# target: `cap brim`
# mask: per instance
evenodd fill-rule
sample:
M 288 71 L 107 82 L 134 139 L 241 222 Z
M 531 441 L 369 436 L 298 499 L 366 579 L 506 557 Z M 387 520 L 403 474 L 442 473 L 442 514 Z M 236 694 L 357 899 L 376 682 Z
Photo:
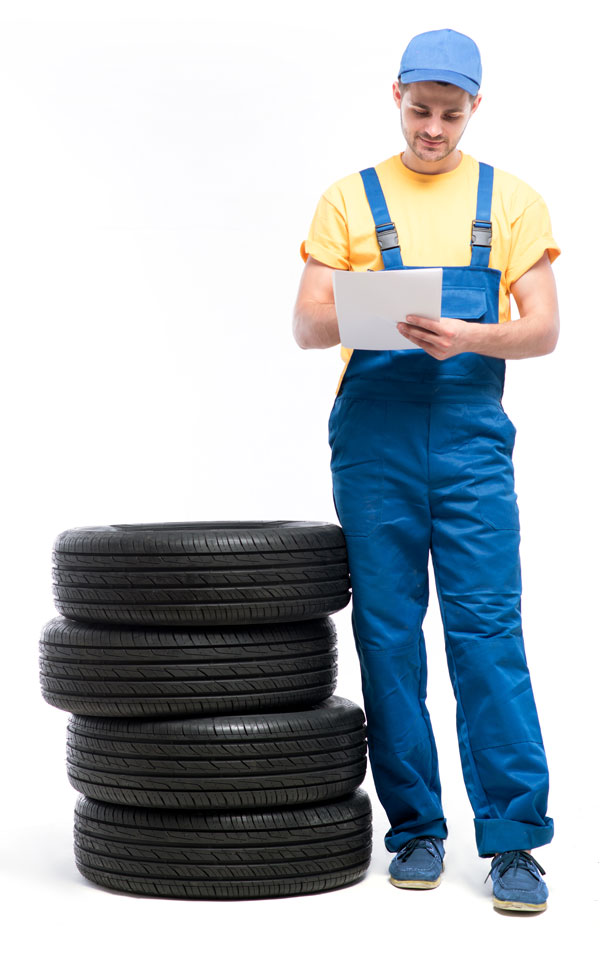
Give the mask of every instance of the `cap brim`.
M 416 70 L 410 70 L 399 74 L 399 78 L 403 84 L 409 84 L 414 82 L 437 81 L 443 81 L 459 87 L 467 91 L 469 94 L 476 95 L 479 90 L 479 85 L 471 79 L 461 74 L 452 71 L 437 69 L 418 69 Z

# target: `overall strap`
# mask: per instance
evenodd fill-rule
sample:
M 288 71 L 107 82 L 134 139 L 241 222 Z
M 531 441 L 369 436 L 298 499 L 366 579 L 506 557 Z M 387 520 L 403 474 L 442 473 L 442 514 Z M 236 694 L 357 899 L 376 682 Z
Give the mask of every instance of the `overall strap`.
M 399 269 L 403 266 L 396 228 L 391 219 L 376 170 L 372 167 L 360 171 L 368 201 L 375 224 L 377 239 L 380 247 L 385 269 Z
M 493 186 L 494 168 L 484 163 L 479 163 L 479 175 L 476 216 L 472 224 L 471 253 L 471 266 L 488 267 L 492 240 L 491 207 Z

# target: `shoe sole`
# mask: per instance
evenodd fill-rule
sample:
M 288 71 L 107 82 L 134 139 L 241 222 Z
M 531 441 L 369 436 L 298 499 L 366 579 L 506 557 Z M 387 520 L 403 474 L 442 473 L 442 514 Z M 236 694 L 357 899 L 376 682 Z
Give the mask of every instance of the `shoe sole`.
M 430 889 L 439 886 L 441 882 L 441 875 L 435 880 L 430 881 L 422 880 L 400 880 L 390 876 L 390 882 L 394 885 L 401 888 L 424 889 Z M 442 863 L 442 872 L 444 871 L 444 867 Z
M 529 903 L 525 903 L 517 901 L 504 901 L 493 897 L 493 903 L 494 907 L 505 910 L 510 911 L 538 912 L 546 910 L 547 904 L 546 902 L 539 904 Z

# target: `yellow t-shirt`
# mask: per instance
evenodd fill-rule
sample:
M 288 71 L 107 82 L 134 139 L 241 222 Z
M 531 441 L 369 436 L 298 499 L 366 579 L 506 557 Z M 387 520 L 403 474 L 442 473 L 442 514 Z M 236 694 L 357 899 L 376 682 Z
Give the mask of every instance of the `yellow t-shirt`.
M 403 263 L 407 266 L 467 266 L 471 261 L 471 224 L 475 217 L 479 169 L 478 161 L 463 152 L 459 165 L 451 172 L 431 175 L 414 172 L 403 164 L 399 153 L 375 165 L 391 218 L 397 229 Z M 495 168 L 492 201 L 492 245 L 489 266 L 501 271 L 499 303 L 499 322 L 510 321 L 510 287 L 548 250 L 551 263 L 561 253 L 553 238 L 548 210 L 541 196 L 517 177 Z M 305 263 L 309 255 L 334 269 L 363 271 L 384 269 L 376 234 L 374 222 L 361 177 L 358 171 L 333 183 L 320 198 L 306 240 L 301 243 L 300 252 Z M 352 352 L 343 346 L 340 352 L 345 363 L 338 385 L 338 390 Z

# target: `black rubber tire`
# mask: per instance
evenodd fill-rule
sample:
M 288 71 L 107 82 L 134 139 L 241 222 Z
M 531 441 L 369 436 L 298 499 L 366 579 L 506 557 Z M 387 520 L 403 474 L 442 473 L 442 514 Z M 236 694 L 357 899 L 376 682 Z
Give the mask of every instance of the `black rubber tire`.
M 365 718 L 360 706 L 335 695 L 325 702 L 304 711 L 158 722 L 131 722 L 72 716 L 67 728 L 67 773 L 71 785 L 86 796 L 105 802 L 146 808 L 232 810 L 297 805 L 326 801 L 347 795 L 361 784 L 366 772 L 366 739 Z
M 345 539 L 341 527 L 326 523 L 279 521 L 275 522 L 212 522 L 155 524 L 81 528 L 64 531 L 55 541 L 53 554 L 56 609 L 65 616 L 84 622 L 145 626 L 228 625 L 294 621 L 324 617 L 345 607 L 350 599 Z
M 180 589 L 191 593 L 203 591 L 218 596 L 225 590 L 250 589 L 268 585 L 275 587 L 289 584 L 298 585 L 298 580 L 308 590 L 322 584 L 325 568 L 331 581 L 346 581 L 348 570 L 346 563 L 312 566 L 233 570 L 161 570 L 157 569 L 113 572 L 102 570 L 71 570 L 57 566 L 53 571 L 54 588 L 67 598 L 70 591 L 74 594 L 72 599 L 79 601 L 82 593 L 93 601 L 99 593 L 111 600 L 121 601 L 118 594 L 163 592 L 176 594 Z
M 334 692 L 337 675 L 336 631 L 332 619 L 231 628 L 209 628 L 195 631 L 151 630 L 96 627 L 57 617 L 44 626 L 40 640 L 40 679 L 42 695 L 49 704 L 79 715 L 127 718 L 221 715 L 261 710 L 296 708 L 322 702 Z
M 372 813 L 368 794 L 359 790 L 339 802 L 268 811 L 219 814 L 160 812 L 101 803 L 85 798 L 78 799 L 75 809 L 75 861 L 83 877 L 116 891 L 155 897 L 218 899 L 261 898 L 308 894 L 343 887 L 362 879 L 369 866 L 372 844 Z

